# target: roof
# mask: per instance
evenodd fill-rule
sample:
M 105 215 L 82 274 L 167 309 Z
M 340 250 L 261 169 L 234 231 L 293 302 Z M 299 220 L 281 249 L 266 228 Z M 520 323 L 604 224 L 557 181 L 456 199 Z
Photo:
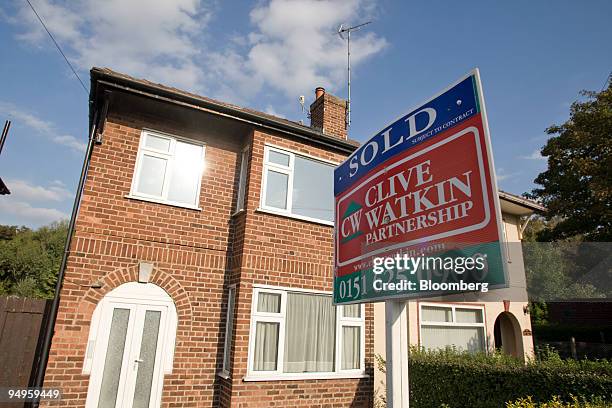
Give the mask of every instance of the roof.
M 536 202 L 523 197 L 500 190 L 498 191 L 499 197 L 502 201 L 502 207 L 508 212 L 519 215 L 527 215 L 533 212 L 547 212 L 547 208 Z M 503 200 L 507 203 L 504 205 Z
M 352 139 L 345 140 L 325 134 L 301 123 L 252 109 L 217 100 L 161 84 L 152 82 L 145 79 L 140 79 L 106 68 L 93 67 L 90 72 L 91 78 L 90 118 L 101 95 L 102 88 L 109 88 L 137 94 L 163 101 L 174 102 L 185 106 L 216 113 L 259 126 L 276 130 L 332 147 L 349 154 L 358 148 L 360 143 Z M 499 190 L 499 198 L 506 202 L 502 204 L 505 211 L 519 215 L 525 215 L 535 212 L 545 212 L 546 208 L 535 202 L 519 196 Z
M 347 153 L 351 153 L 359 146 L 359 142 L 350 139 L 345 140 L 325 134 L 319 130 L 306 126 L 299 122 L 293 121 L 248 108 L 213 99 L 165 85 L 134 77 L 105 68 L 93 67 L 90 72 L 91 76 L 91 89 L 90 93 L 91 109 L 95 109 L 95 105 L 99 101 L 102 87 L 111 88 L 171 102 L 175 102 L 195 108 L 201 108 L 210 112 L 214 112 L 260 126 L 303 137 L 308 137 L 311 141 L 330 145 Z M 90 109 L 90 118 L 93 113 Z

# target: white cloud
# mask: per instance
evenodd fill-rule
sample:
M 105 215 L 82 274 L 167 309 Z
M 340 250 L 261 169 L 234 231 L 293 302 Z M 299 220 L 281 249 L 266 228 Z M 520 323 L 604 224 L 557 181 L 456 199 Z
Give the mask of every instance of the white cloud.
M 515 172 L 509 173 L 503 168 L 498 168 L 496 171 L 496 175 L 498 182 L 509 180 L 510 180 L 514 178 L 519 175 L 520 175 L 520 172 Z
M 64 184 L 58 180 L 54 180 L 47 186 L 36 185 L 24 180 L 14 179 L 4 179 L 5 183 L 11 192 L 11 195 L 0 196 L 0 223 L 5 223 L 23 225 L 37 227 L 51 222 L 69 218 L 69 214 L 53 207 L 53 203 L 59 204 L 66 202 L 74 197 L 74 193 L 68 190 Z
M 540 149 L 538 148 L 539 149 L 535 149 L 532 153 L 527 155 L 523 155 L 519 156 L 519 158 L 529 160 L 547 160 L 547 158 L 541 155 Z
M 66 189 L 64 184 L 58 181 L 54 181 L 50 186 L 46 186 L 35 185 L 23 180 L 12 180 L 10 179 L 5 181 L 11 192 L 11 198 L 28 202 L 47 201 L 52 201 L 61 202 L 71 198 L 75 195 L 67 189 Z
M 202 33 L 210 17 L 210 13 L 200 0 L 175 0 L 169 1 L 125 0 L 80 0 L 68 2 L 45 0 L 31 0 L 47 26 L 75 64 L 82 70 L 87 70 L 93 66 L 107 66 L 129 74 L 190 89 L 197 88 L 202 77 L 202 69 L 195 61 L 201 50 L 200 43 Z M 18 20 L 26 22 L 25 30 L 18 38 L 39 45 L 49 40 L 28 5 L 24 3 L 18 13 Z
M 3 218 L 8 216 L 11 224 L 25 225 L 34 227 L 69 218 L 69 214 L 53 208 L 39 207 L 35 207 L 26 202 L 16 200 L 7 195 L 0 198 L 0 212 L 3 216 Z M 8 221 L 3 220 L 2 222 L 6 222 Z
M 86 148 L 86 144 L 80 141 L 74 137 L 70 135 L 62 135 L 60 136 L 55 136 L 52 140 L 56 143 L 66 146 L 76 151 L 81 152 L 85 152 Z
M 14 106 L 8 103 L 0 102 L 0 112 L 5 114 L 12 118 L 14 118 L 23 122 L 23 124 L 40 133 L 53 133 L 53 127 L 51 123 L 43 120 L 31 114 L 24 111 L 18 109 Z
M 216 55 L 215 59 L 220 62 L 215 67 L 224 77 L 242 83 L 248 78 L 248 87 L 238 87 L 240 91 L 251 93 L 260 91 L 264 86 L 280 93 L 292 100 L 299 95 L 310 95 L 316 86 L 324 86 L 333 92 L 344 86 L 346 71 L 346 42 L 339 38 L 335 29 L 342 23 L 354 23 L 367 17 L 366 13 L 371 13 L 372 3 L 363 0 L 337 1 L 295 0 L 273 0 L 268 3 L 255 7 L 250 14 L 250 20 L 256 29 L 247 35 L 248 47 L 241 53 L 231 50 Z M 352 36 L 351 61 L 354 68 L 368 58 L 382 51 L 387 45 L 387 41 L 371 31 L 364 30 Z
M 59 135 L 55 125 L 51 122 L 39 118 L 26 111 L 16 107 L 14 105 L 0 101 L 0 112 L 6 115 L 10 118 L 18 122 L 14 124 L 22 124 L 42 135 L 43 135 L 55 143 L 69 147 L 73 151 L 80 153 L 84 152 L 87 144 L 70 135 Z
M 310 95 L 316 86 L 324 86 L 333 93 L 345 86 L 346 64 L 346 42 L 338 37 L 336 30 L 340 23 L 359 23 L 372 16 L 376 5 L 373 0 L 274 0 L 256 3 L 249 15 L 251 27 L 241 33 L 232 33 L 226 38 L 212 38 L 207 26 L 213 15 L 214 7 L 202 0 L 151 1 L 147 0 L 110 0 L 101 2 L 96 0 L 78 0 L 70 2 L 60 2 L 49 0 L 31 0 L 69 56 L 82 72 L 94 66 L 107 66 L 137 77 L 141 77 L 242 104 L 251 102 L 260 94 L 280 93 L 284 97 L 292 100 L 299 95 Z M 378 53 L 387 46 L 386 40 L 374 33 L 375 25 L 357 33 L 351 38 L 353 67 L 357 67 L 367 59 Z M 18 38 L 39 45 L 48 40 L 27 4 L 21 7 L 13 22 L 24 25 L 25 30 Z M 242 27 L 249 27 L 246 21 Z

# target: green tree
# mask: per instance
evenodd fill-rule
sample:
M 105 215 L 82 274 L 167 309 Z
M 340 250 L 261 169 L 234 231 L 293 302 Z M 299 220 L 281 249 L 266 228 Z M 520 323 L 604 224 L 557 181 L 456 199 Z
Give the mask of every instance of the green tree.
M 545 232 L 552 231 L 561 220 L 557 217 L 548 220 L 537 215 L 527 225 L 523 234 L 522 246 L 528 293 L 533 307 L 537 307 L 534 303 L 552 300 L 583 298 L 601 298 L 606 296 L 610 285 L 606 284 L 609 273 L 605 268 L 608 256 L 606 243 L 584 243 L 580 235 L 562 240 L 551 242 L 540 242 Z M 533 319 L 540 318 L 532 314 Z M 543 313 L 541 319 L 546 319 Z
M 607 88 L 600 93 L 583 91 L 586 100 L 574 102 L 571 107 L 569 120 L 561 125 L 554 125 L 545 130 L 551 137 L 541 151 L 541 155 L 548 158 L 548 169 L 538 175 L 534 182 L 541 186 L 533 190 L 529 196 L 539 201 L 548 208 L 547 218 L 559 217 L 559 221 L 555 225 L 540 232 L 540 240 L 557 240 L 582 235 L 586 241 L 612 241 L 612 81 Z
M 0 240 L 8 240 L 13 239 L 16 234 L 20 231 L 24 231 L 28 229 L 27 227 L 23 226 L 22 227 L 14 226 L 0 225 Z
M 36 230 L 4 226 L 0 227 L 0 231 L 6 232 L 0 242 L 0 294 L 8 294 L 26 297 L 47 298 L 52 298 L 62 257 L 65 242 L 67 235 L 68 223 L 64 221 L 44 226 Z

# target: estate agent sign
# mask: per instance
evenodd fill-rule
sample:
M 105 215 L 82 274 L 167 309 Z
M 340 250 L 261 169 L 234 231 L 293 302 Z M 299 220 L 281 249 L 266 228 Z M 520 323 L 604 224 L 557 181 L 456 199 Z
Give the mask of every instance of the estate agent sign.
M 335 256 L 334 301 L 339 304 L 379 301 L 392 298 L 409 298 L 497 288 L 507 286 L 505 254 L 500 244 L 503 234 L 496 181 L 479 73 L 476 69 L 449 88 L 384 128 L 360 148 L 335 170 Z

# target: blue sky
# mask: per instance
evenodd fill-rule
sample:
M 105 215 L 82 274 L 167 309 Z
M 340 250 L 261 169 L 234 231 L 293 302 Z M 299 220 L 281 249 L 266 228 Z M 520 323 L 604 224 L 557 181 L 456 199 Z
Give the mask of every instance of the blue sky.
M 196 0 L 153 2 L 147 0 L 73 1 L 31 0 L 88 87 L 88 70 L 92 65 L 104 66 L 209 96 L 308 123 L 300 108 L 297 97 L 304 94 L 308 105 L 313 100 L 315 87 L 322 85 L 337 96 L 346 97 L 346 44 L 334 33 L 339 24 L 373 20 L 372 24 L 352 37 L 353 71 L 351 137 L 363 142 L 405 111 L 445 87 L 474 67 L 480 67 L 488 113 L 496 167 L 501 189 L 519 194 L 532 189 L 535 176 L 547 166 L 538 149 L 546 142 L 545 127 L 567 120 L 570 105 L 582 89 L 600 90 L 611 68 L 612 1 L 493 1 L 387 1 L 383 0 L 215 2 Z M 14 122 L 0 161 L 0 174 L 14 194 L 0 198 L 0 224 L 37 226 L 69 216 L 87 138 L 87 96 L 23 0 L 13 0 L 0 5 L 0 120 L 10 119 Z

